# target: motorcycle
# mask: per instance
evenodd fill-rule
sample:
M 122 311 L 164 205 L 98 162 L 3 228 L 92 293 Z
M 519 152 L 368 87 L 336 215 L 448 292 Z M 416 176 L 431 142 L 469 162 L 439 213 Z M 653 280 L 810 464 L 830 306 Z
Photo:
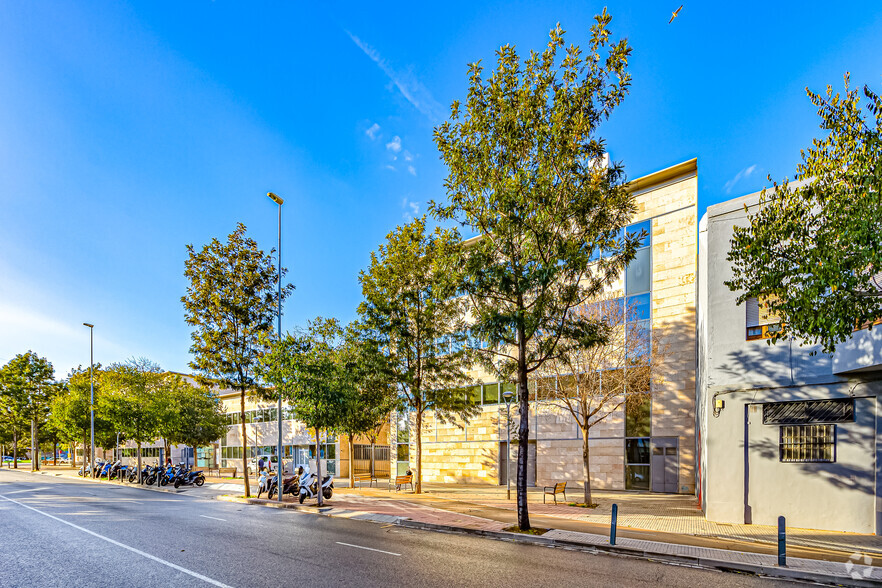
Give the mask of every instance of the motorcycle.
M 95 464 L 94 471 L 88 464 L 84 464 L 79 470 L 78 475 L 82 477 L 92 477 L 94 473 L 96 478 L 98 473 L 104 466 L 105 462 L 99 459 Z
M 299 494 L 300 486 L 300 481 L 305 471 L 301 465 L 295 474 L 283 480 L 283 484 L 281 493 L 284 498 L 285 493 L 294 496 Z M 269 482 L 268 496 L 271 501 L 278 490 L 278 476 L 276 476 Z
M 160 475 L 162 475 L 162 469 L 157 465 L 150 468 L 146 476 L 141 480 L 148 486 L 152 485 L 158 481 Z
M 261 468 L 258 480 L 258 489 L 257 498 L 259 498 L 263 492 L 268 492 L 269 486 L 272 482 L 269 478 L 268 472 L 265 468 Z
M 203 471 L 196 471 L 186 470 L 174 479 L 174 487 L 176 488 L 187 485 L 193 485 L 200 487 L 204 484 L 205 480 Z
M 318 476 L 314 473 L 310 474 L 306 471 L 300 479 L 299 496 L 299 501 L 301 504 L 308 498 L 316 498 L 318 495 Z M 333 476 L 327 475 L 322 479 L 321 490 L 322 494 L 325 499 L 331 499 L 333 492 Z

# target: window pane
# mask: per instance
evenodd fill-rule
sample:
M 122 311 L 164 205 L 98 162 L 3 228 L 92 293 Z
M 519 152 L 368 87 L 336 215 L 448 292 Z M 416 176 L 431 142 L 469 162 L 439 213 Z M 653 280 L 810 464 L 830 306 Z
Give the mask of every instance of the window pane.
M 627 395 L 626 404 L 625 427 L 626 437 L 640 437 L 649 436 L 651 431 L 651 401 L 648 394 L 632 393 Z
M 499 384 L 486 384 L 483 388 L 483 400 L 484 404 L 494 404 L 499 403 Z
M 397 447 L 397 461 L 408 461 L 409 457 L 409 445 L 402 445 L 398 444 Z
M 615 253 L 621 246 L 622 241 L 624 236 L 624 229 L 619 229 L 621 230 L 617 231 L 614 237 L 614 249 L 605 249 L 602 253 L 605 257 Z
M 649 479 L 650 469 L 648 465 L 628 465 L 626 468 L 626 488 L 630 490 L 649 490 Z
M 650 219 L 627 227 L 626 231 L 629 236 L 638 236 L 642 233 L 646 233 L 641 240 L 639 247 L 647 246 L 650 242 L 651 223 Z
M 635 294 L 650 291 L 650 285 L 651 272 L 650 261 L 650 248 L 646 248 L 638 250 L 635 257 L 627 267 L 625 279 L 626 294 Z
M 626 318 L 628 321 L 635 320 L 646 320 L 650 319 L 650 293 L 640 294 L 641 295 L 629 296 L 627 299 L 627 311 Z
M 476 405 L 481 405 L 481 386 L 472 386 L 465 389 L 465 394 L 469 404 Z
M 643 439 L 626 439 L 626 460 L 628 464 L 649 464 L 650 460 L 650 441 L 647 437 Z

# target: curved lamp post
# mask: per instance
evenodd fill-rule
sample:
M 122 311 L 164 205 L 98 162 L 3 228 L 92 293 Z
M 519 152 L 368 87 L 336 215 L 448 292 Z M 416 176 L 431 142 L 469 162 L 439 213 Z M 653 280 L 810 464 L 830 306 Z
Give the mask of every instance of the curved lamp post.
M 93 371 L 93 333 L 94 325 L 89 323 L 84 322 L 83 325 L 90 328 L 90 421 L 91 439 L 90 460 L 91 476 L 95 478 L 94 463 L 95 446 L 94 427 L 94 394 Z
M 510 407 L 513 396 L 513 392 L 510 390 L 504 390 L 502 395 L 506 405 L 507 421 L 507 425 L 506 429 L 507 435 L 507 443 L 506 447 L 507 451 L 506 460 L 506 469 L 507 499 L 511 500 L 510 485 L 510 457 L 511 453 L 510 448 Z

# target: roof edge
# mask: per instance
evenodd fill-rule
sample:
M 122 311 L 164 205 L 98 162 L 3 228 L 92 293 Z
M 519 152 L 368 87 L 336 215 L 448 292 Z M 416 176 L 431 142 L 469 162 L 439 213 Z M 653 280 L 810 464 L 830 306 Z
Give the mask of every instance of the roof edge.
M 697 158 L 693 158 L 686 161 L 635 179 L 627 183 L 625 187 L 628 191 L 633 192 L 666 182 L 679 177 L 693 173 L 697 173 Z

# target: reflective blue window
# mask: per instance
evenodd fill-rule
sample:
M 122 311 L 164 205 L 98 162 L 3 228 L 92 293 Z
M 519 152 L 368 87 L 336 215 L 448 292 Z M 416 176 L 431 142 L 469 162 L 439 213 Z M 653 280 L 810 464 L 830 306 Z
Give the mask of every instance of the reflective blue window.
M 634 224 L 627 227 L 627 234 L 630 236 L 638 236 L 642 233 L 645 233 L 640 242 L 639 247 L 647 246 L 650 244 L 651 226 L 651 220 L 647 220 Z
M 630 263 L 626 269 L 625 276 L 625 282 L 626 294 L 634 294 L 642 292 L 648 292 L 651 288 L 651 262 L 650 247 L 637 250 L 635 258 Z
M 629 296 L 627 299 L 628 320 L 648 320 L 650 317 L 650 293 L 633 296 Z

